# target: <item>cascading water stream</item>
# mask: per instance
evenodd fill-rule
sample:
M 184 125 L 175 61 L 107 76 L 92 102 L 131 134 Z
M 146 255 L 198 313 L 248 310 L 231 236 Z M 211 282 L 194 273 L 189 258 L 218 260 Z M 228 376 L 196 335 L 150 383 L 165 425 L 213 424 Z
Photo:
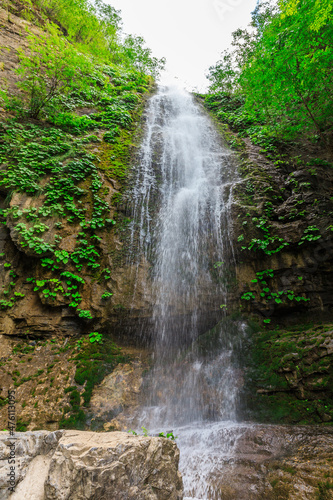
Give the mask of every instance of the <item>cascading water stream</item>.
M 217 498 L 210 484 L 215 468 L 219 467 L 242 431 L 242 427 L 236 425 L 238 390 L 242 380 L 237 357 L 245 330 L 239 325 L 227 328 L 227 322 L 220 323 L 212 329 L 223 317 L 223 311 L 227 304 L 226 283 L 233 266 L 228 217 L 232 198 L 232 187 L 237 180 L 232 155 L 221 143 L 221 139 L 210 120 L 189 93 L 173 88 L 162 88 L 151 98 L 147 116 L 147 129 L 136 174 L 136 181 L 131 196 L 133 207 L 132 246 L 140 249 L 136 263 L 138 269 L 143 260 L 151 264 L 151 283 L 146 283 L 147 292 L 154 296 L 152 339 L 154 350 L 154 367 L 145 380 L 145 402 L 136 423 L 155 431 L 171 429 L 179 436 L 178 444 L 181 450 L 181 463 L 187 498 Z M 212 460 L 219 448 L 219 459 Z M 221 439 L 225 450 L 221 451 Z

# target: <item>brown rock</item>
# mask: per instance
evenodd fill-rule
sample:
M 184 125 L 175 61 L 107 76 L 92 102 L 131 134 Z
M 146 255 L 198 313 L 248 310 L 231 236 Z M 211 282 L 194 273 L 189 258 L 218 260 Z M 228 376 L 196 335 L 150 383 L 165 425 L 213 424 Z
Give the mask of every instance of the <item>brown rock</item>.
M 142 361 L 138 360 L 130 364 L 118 365 L 113 372 L 106 377 L 93 393 L 90 405 L 90 411 L 93 413 L 95 421 L 109 422 L 116 417 L 123 411 L 134 410 L 139 404 L 139 395 L 143 379 L 142 374 L 143 370 L 147 367 Z

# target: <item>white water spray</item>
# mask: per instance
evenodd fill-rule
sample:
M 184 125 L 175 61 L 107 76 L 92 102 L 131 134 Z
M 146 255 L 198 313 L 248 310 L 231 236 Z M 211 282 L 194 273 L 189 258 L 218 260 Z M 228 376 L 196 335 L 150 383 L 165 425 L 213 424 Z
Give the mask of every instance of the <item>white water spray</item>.
M 153 431 L 171 429 L 180 436 L 181 462 L 187 498 L 216 498 L 210 479 L 213 469 L 211 461 L 217 452 L 211 433 L 232 437 L 225 440 L 225 447 L 230 451 L 240 430 L 239 426 L 229 423 L 236 421 L 238 393 L 243 378 L 235 354 L 240 348 L 244 330 L 239 324 L 228 328 L 222 323 L 213 328 L 223 317 L 223 311 L 227 305 L 226 285 L 233 263 L 228 220 L 232 198 L 232 186 L 236 179 L 232 154 L 222 145 L 220 137 L 210 120 L 190 94 L 174 88 L 162 88 L 151 99 L 147 115 L 147 130 L 136 172 L 136 181 L 131 196 L 133 207 L 132 246 L 138 248 L 137 267 L 143 259 L 151 264 L 151 277 L 154 300 L 153 315 L 153 327 L 154 367 L 145 381 L 145 400 L 137 425 L 143 425 Z M 224 461 L 215 459 L 215 469 Z

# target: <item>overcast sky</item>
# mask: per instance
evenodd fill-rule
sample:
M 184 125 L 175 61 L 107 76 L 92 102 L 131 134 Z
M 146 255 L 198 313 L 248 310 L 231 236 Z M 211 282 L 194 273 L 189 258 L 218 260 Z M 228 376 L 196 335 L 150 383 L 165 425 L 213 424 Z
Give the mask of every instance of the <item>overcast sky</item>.
M 250 21 L 250 14 L 254 9 L 258 0 L 118 0 L 105 0 L 117 9 L 121 9 L 122 15 L 124 32 L 143 36 L 156 57 L 166 57 L 169 76 L 177 76 L 181 82 L 185 82 L 188 88 L 202 90 L 207 83 L 205 76 L 209 67 L 217 61 L 221 52 L 230 46 L 232 32 L 240 27 L 245 27 Z

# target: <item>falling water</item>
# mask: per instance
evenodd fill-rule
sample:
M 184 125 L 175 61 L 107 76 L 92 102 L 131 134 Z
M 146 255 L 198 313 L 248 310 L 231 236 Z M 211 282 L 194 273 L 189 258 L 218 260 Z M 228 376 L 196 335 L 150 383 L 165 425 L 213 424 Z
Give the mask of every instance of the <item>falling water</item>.
M 190 94 L 174 88 L 162 88 L 151 98 L 147 116 L 146 133 L 136 174 L 136 181 L 131 196 L 133 205 L 132 248 L 136 248 L 137 268 L 145 261 L 151 264 L 150 282 L 145 287 L 154 298 L 152 340 L 154 351 L 154 366 L 145 382 L 145 400 L 137 422 L 153 431 L 173 430 L 178 435 L 181 452 L 181 462 L 187 498 L 217 498 L 211 488 L 211 479 L 224 460 L 226 453 L 231 453 L 235 440 L 243 431 L 236 425 L 238 393 L 242 378 L 237 359 L 244 333 L 243 325 L 221 321 L 228 305 L 226 289 L 233 265 L 229 217 L 232 198 L 232 188 L 236 180 L 235 167 L 230 151 L 221 144 L 221 138 L 210 120 Z

